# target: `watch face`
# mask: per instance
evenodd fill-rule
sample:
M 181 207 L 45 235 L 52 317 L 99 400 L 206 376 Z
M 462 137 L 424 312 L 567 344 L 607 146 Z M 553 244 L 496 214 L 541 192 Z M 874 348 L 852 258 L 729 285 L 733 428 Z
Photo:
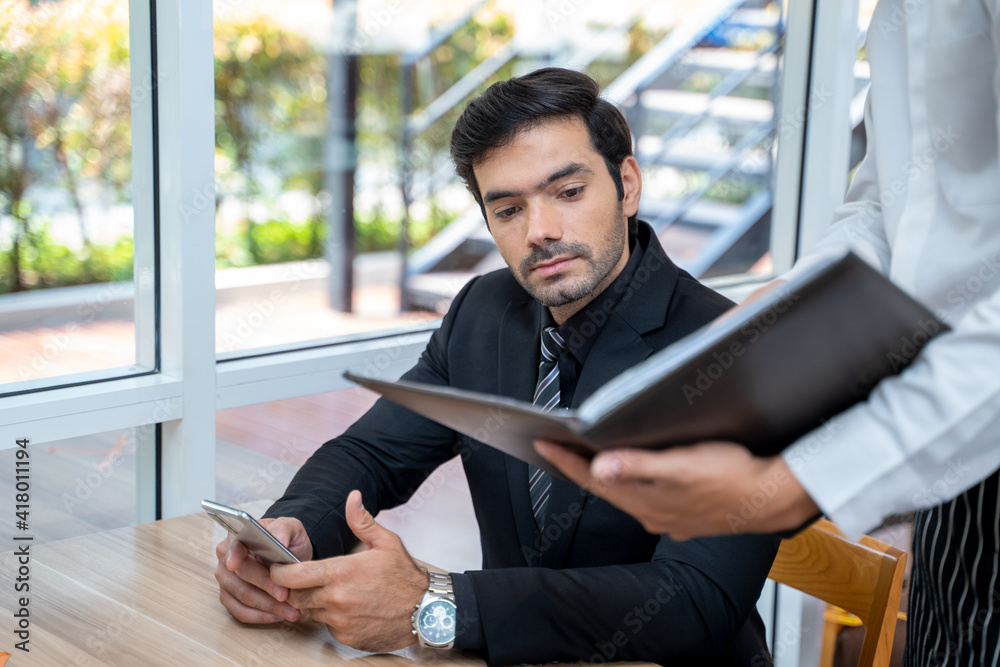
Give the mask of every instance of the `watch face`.
M 436 644 L 446 644 L 455 638 L 456 610 L 454 605 L 445 600 L 437 599 L 424 606 L 418 618 L 419 630 L 426 641 Z

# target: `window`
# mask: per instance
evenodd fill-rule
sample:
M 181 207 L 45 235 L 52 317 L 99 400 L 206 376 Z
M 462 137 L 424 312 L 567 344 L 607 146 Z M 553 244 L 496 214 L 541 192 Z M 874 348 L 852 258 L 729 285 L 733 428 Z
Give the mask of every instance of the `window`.
M 7 0 L 0 17 L 0 271 L 0 394 L 155 370 L 155 324 L 150 144 L 152 84 L 147 55 L 132 59 L 128 0 L 35 2 Z
M 345 3 L 333 8 L 323 0 L 303 0 L 291 6 L 284 2 L 216 3 L 213 50 L 215 69 L 216 348 L 222 360 L 375 330 L 403 328 L 443 314 L 455 293 L 473 275 L 502 265 L 477 206 L 454 174 L 448 155 L 449 130 L 469 97 L 497 80 L 546 64 L 583 68 L 608 86 L 608 96 L 621 104 L 630 121 L 645 182 L 641 217 L 651 223 L 677 263 L 701 278 L 771 271 L 770 230 L 785 16 L 781 4 L 767 0 L 658 10 L 647 3 L 629 3 L 627 8 L 565 3 L 556 9 L 530 5 L 412 6 L 394 2 Z
M 440 317 L 431 310 L 401 312 L 399 291 L 401 264 L 399 256 L 401 208 L 394 132 L 399 116 L 399 57 L 363 52 L 356 54 L 339 40 L 361 43 L 368 36 L 346 26 L 350 20 L 393 23 L 402 9 L 399 3 L 380 8 L 364 5 L 356 20 L 350 9 L 333 8 L 324 0 L 303 0 L 292 5 L 276 1 L 234 5 L 217 2 L 214 16 L 216 225 L 216 347 L 221 359 L 232 359 L 252 350 L 285 348 L 308 341 L 340 340 L 353 334 L 401 328 Z M 448 223 L 447 213 L 434 208 L 413 225 L 414 237 L 424 242 Z
M 34 542 L 47 542 L 130 525 L 136 522 L 136 463 L 137 429 L 128 428 L 55 441 L 44 444 L 31 444 L 0 450 L 4 470 L 10 473 L 0 477 L 0 492 L 18 505 L 0 519 L 5 534 L 31 536 Z

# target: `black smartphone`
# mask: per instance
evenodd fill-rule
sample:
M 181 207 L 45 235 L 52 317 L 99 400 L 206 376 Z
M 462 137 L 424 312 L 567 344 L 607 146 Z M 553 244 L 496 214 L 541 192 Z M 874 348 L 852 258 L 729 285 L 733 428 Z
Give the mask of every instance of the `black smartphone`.
M 245 545 L 259 558 L 267 564 L 277 563 L 282 564 L 297 563 L 301 560 L 251 516 L 246 512 L 204 499 L 201 504 L 207 513 L 218 523 Z

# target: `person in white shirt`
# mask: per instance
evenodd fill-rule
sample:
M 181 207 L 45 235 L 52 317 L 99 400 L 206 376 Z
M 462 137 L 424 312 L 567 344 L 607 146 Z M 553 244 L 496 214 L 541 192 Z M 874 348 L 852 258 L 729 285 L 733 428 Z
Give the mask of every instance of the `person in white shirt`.
M 1000 294 L 1000 155 L 997 99 L 1000 94 L 1000 3 L 996 0 L 880 0 L 872 18 L 867 43 L 873 81 L 866 107 L 867 154 L 823 239 L 791 269 L 798 273 L 824 255 L 850 248 L 954 327 L 931 342 L 907 370 L 882 382 L 866 400 L 799 440 L 775 458 L 755 458 L 736 443 L 705 443 L 658 452 L 624 450 L 602 454 L 589 463 L 550 443 L 538 443 L 539 450 L 575 480 L 636 517 L 650 531 L 680 537 L 796 529 L 822 510 L 851 537 L 877 526 L 889 515 L 916 509 L 906 665 L 1000 665 Z M 763 495 L 767 502 L 746 503 Z

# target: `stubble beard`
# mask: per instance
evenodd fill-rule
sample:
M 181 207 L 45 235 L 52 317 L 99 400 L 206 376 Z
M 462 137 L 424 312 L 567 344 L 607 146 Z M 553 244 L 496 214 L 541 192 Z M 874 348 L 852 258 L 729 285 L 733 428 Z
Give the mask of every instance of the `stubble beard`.
M 596 249 L 579 242 L 564 243 L 556 241 L 534 249 L 523 259 L 514 275 L 524 289 L 544 306 L 551 308 L 564 306 L 592 295 L 601 285 L 621 259 L 627 240 L 627 228 L 621 200 L 619 201 L 614 223 Z M 572 255 L 588 263 L 589 269 L 584 276 L 574 280 L 554 276 L 549 279 L 555 282 L 547 285 L 548 280 L 533 284 L 529 280 L 532 270 L 538 263 L 562 255 Z

